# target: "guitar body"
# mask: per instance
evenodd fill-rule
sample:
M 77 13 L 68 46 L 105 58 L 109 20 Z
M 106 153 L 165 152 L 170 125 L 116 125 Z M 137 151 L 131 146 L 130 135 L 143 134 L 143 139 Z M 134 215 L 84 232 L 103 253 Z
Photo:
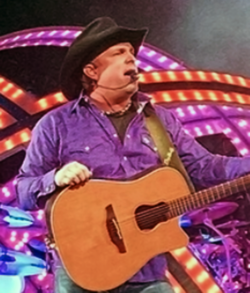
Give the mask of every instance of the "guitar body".
M 55 199 L 51 209 L 49 223 L 59 255 L 70 277 L 82 288 L 95 291 L 104 291 L 118 286 L 133 276 L 148 260 L 157 255 L 187 245 L 188 237 L 179 226 L 179 217 L 160 222 L 153 227 L 145 229 L 140 228 L 135 215 L 142 206 L 153 207 L 160 203 L 165 203 L 189 194 L 189 189 L 185 180 L 179 172 L 169 167 L 165 167 L 156 170 L 136 180 L 123 182 L 117 181 L 91 180 L 83 186 L 76 189 L 67 189 L 61 192 Z

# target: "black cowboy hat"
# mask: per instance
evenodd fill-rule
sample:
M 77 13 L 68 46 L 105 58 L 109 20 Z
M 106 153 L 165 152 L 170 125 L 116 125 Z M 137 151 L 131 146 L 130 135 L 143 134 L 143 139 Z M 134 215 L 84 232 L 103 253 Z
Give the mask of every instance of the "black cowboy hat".
M 60 79 L 61 89 L 64 95 L 70 100 L 77 98 L 82 88 L 81 79 L 83 66 L 87 64 L 100 54 L 110 47 L 121 42 L 129 42 L 135 48 L 135 56 L 138 52 L 139 48 L 142 43 L 147 32 L 147 29 L 142 29 L 138 30 L 119 26 L 109 17 L 102 17 L 96 19 L 86 26 L 82 33 L 76 38 L 69 48 L 62 65 L 60 75 Z

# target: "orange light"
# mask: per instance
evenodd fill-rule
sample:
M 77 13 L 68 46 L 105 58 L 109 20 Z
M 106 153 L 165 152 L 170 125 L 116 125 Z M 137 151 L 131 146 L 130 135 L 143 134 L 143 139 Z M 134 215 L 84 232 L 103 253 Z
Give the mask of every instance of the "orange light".
M 214 72 L 211 73 L 211 74 L 214 79 L 215 80 L 221 82 L 221 79 L 219 74 Z
M 248 85 L 245 79 L 239 76 L 237 78 L 239 82 L 240 85 L 247 87 Z
M 181 247 L 183 248 L 176 249 L 170 253 L 172 253 L 172 254 L 179 257 L 185 254 L 186 252 L 186 247 Z
M 192 256 L 186 264 L 187 269 L 192 269 L 196 266 L 197 266 L 198 263 L 197 260 L 193 257 Z
M 171 71 L 170 71 L 168 72 L 167 73 L 167 74 L 170 80 L 172 81 L 177 79 L 177 76 L 175 72 Z
M 232 76 L 228 74 L 226 74 L 224 75 L 225 79 L 229 82 L 228 83 L 234 84 L 234 80 Z
M 58 102 L 66 102 L 67 100 L 64 95 L 60 92 L 53 95 L 55 96 L 55 97 Z
M 192 80 L 192 76 L 193 77 L 191 73 L 192 72 L 184 71 L 183 70 L 183 74 L 187 80 Z
M 158 72 L 154 72 L 153 71 L 152 76 L 154 80 L 154 81 L 159 82 L 162 80 L 161 76 Z
M 164 92 L 162 95 L 164 101 L 168 102 L 172 101 L 172 99 L 169 93 Z
M 232 100 L 229 94 L 227 94 L 223 93 L 223 98 L 224 96 L 225 101 L 229 102 L 233 101 Z
M 12 88 L 13 88 L 13 84 L 9 83 L 1 90 L 4 92 L 6 92 Z
M 23 143 L 29 141 L 30 139 L 30 134 L 26 131 L 24 131 L 20 133 L 20 136 L 21 140 Z
M 214 92 L 210 91 L 209 92 L 209 96 L 212 101 L 217 101 L 218 100 L 217 96 Z
M 10 139 L 6 141 L 4 145 L 5 145 L 6 150 L 9 150 L 13 148 L 14 146 L 12 139 Z
M 147 82 L 146 81 L 145 75 L 141 74 L 139 74 L 139 82 L 143 83 Z
M 46 99 L 44 98 L 39 100 L 38 99 L 38 103 L 41 109 L 47 109 L 48 107 L 48 103 Z
M 207 293 L 220 293 L 221 291 L 221 289 L 215 284 L 214 284 L 208 288 Z
M 242 104 L 245 104 L 246 102 L 242 95 L 238 94 L 235 95 L 238 102 Z
M 205 73 L 201 71 L 198 71 L 197 73 L 200 79 L 204 81 L 207 80 L 207 77 Z
M 194 95 L 196 100 L 200 100 L 199 101 L 204 99 L 200 92 L 196 91 L 194 91 Z
M 178 94 L 179 100 L 184 101 L 188 100 L 187 99 L 187 98 L 183 92 L 178 92 Z
M 159 73 L 161 80 L 161 82 L 166 82 L 179 81 L 183 82 L 188 81 L 200 81 L 205 82 L 203 81 L 213 82 L 215 81 L 221 83 L 225 83 L 247 87 L 250 87 L 250 80 L 240 76 L 233 76 L 233 75 L 214 72 L 211 72 L 186 70 L 184 71 L 160 71 Z M 144 82 L 150 83 L 155 81 L 152 77 L 152 72 L 149 73 L 145 72 L 141 75 L 145 77 L 145 78 L 141 80 Z
M 185 247 L 181 249 L 182 253 L 181 254 L 175 251 L 171 252 L 172 254 L 176 259 L 183 267 L 200 289 L 203 292 L 208 292 L 208 289 L 213 288 L 217 290 L 213 292 L 211 290 L 210 293 L 222 293 L 221 289 L 219 288 L 213 279 L 209 274 L 203 267 L 201 263 L 193 256 L 190 250 Z
M 208 273 L 204 270 L 202 271 L 201 272 L 196 278 L 197 282 L 202 283 L 207 280 L 210 276 L 209 277 Z
M 23 94 L 23 91 L 20 89 L 19 89 L 15 91 L 13 95 L 12 93 L 12 98 L 14 99 L 18 97 Z

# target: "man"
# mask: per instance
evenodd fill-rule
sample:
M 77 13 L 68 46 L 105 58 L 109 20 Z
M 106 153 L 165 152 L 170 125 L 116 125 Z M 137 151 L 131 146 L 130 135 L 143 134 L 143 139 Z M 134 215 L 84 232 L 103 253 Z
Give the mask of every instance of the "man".
M 82 183 L 91 178 L 120 179 L 127 179 L 145 170 L 161 163 L 157 150 L 145 125 L 144 112 L 145 107 L 153 108 L 169 133 L 181 159 L 187 170 L 194 184 L 199 183 L 206 186 L 210 186 L 250 172 L 250 158 L 231 158 L 212 155 L 203 148 L 192 138 L 183 131 L 180 124 L 168 110 L 160 106 L 152 106 L 148 97 L 138 91 L 138 70 L 136 66 L 136 55 L 147 30 L 134 30 L 117 26 L 110 18 L 103 17 L 95 20 L 87 26 L 80 36 L 76 39 L 69 49 L 64 61 L 61 72 L 61 82 L 62 92 L 71 101 L 45 115 L 34 128 L 31 141 L 24 161 L 17 179 L 17 192 L 21 207 L 25 209 L 36 209 L 44 206 L 44 202 L 57 188 Z M 115 292 L 141 292 L 145 293 L 158 292 L 169 293 L 174 291 L 165 278 L 166 262 L 164 255 L 159 255 L 151 260 L 126 283 L 110 291 Z M 82 293 L 88 291 L 77 286 L 68 276 L 58 259 L 55 271 L 56 293 Z

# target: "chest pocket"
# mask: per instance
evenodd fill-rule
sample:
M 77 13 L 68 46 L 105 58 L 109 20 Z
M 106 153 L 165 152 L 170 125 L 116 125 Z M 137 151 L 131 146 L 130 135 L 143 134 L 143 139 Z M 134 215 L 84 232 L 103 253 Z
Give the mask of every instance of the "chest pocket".
M 93 139 L 93 140 L 87 143 L 81 142 L 81 144 L 74 142 L 69 143 L 65 148 L 63 158 L 63 162 L 64 164 L 71 161 L 77 161 L 81 163 L 86 165 L 91 166 L 97 162 L 98 161 L 100 162 L 104 160 L 106 155 L 111 152 L 111 147 L 109 143 L 104 141 L 97 141 Z M 110 157 L 110 154 L 107 155 Z

